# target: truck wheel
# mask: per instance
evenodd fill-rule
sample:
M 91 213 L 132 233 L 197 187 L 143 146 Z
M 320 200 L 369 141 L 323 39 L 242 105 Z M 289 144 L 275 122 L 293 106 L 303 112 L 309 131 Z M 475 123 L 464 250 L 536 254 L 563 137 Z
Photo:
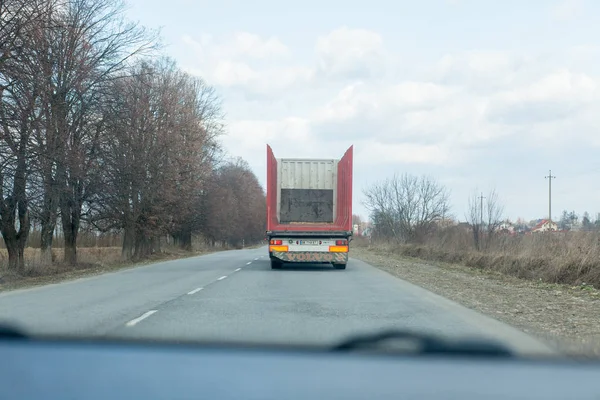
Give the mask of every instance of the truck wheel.
M 346 269 L 346 264 L 335 264 L 334 262 L 333 267 L 336 269 Z
M 282 263 L 279 261 L 275 260 L 271 260 L 271 269 L 281 269 L 282 267 Z

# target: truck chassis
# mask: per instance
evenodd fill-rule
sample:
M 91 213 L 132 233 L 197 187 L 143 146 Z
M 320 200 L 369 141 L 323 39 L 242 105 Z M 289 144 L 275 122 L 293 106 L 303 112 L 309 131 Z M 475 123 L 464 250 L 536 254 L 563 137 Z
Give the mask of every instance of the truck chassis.
M 267 232 L 267 236 L 269 243 L 269 256 L 272 269 L 281 269 L 284 263 L 332 264 L 335 269 L 345 269 L 348 261 L 349 244 L 351 240 L 351 232 Z

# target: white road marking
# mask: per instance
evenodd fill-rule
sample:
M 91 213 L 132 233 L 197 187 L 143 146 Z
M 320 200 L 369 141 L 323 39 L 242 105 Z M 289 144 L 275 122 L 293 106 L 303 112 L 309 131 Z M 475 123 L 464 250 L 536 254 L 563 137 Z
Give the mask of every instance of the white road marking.
M 237 268 L 234 272 L 237 272 L 241 270 L 241 268 Z
M 126 323 L 126 326 L 131 327 L 135 326 L 137 324 L 143 320 L 147 318 L 157 312 L 159 310 L 150 310 L 139 317 L 132 320 Z
M 188 295 L 192 295 L 204 289 L 202 288 L 204 287 L 201 287 L 197 288 L 187 293 Z
M 249 262 L 245 265 L 249 265 L 253 262 Z
M 258 257 L 254 259 L 255 261 L 260 259 Z
M 227 278 L 227 276 L 223 276 L 217 279 L 219 281 Z

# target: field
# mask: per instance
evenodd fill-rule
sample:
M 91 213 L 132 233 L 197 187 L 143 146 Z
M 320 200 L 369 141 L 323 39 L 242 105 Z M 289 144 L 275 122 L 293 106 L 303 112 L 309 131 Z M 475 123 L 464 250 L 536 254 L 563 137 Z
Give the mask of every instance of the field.
M 550 233 L 516 236 L 497 236 L 483 241 L 480 250 L 475 250 L 471 233 L 455 229 L 448 229 L 429 237 L 423 244 L 393 244 L 381 241 L 369 243 L 371 247 L 383 249 L 390 253 L 428 260 L 460 264 L 470 267 L 488 270 L 519 278 L 544 282 L 593 286 L 600 289 L 600 234 L 596 232 L 580 232 Z
M 25 270 L 18 273 L 13 272 L 6 269 L 8 255 L 5 249 L 0 249 L 0 291 L 4 290 L 45 284 L 97 274 L 157 261 L 194 256 L 214 251 L 219 249 L 198 248 L 191 252 L 184 251 L 170 246 L 163 246 L 162 251 L 141 262 L 125 261 L 121 260 L 121 247 L 83 247 L 77 249 L 79 263 L 74 266 L 62 264 L 63 248 L 57 248 L 52 250 L 54 262 L 50 265 L 41 265 L 40 249 L 26 248 L 25 252 L 26 266 Z
M 102 265 L 115 263 L 120 261 L 121 251 L 121 247 L 95 247 L 85 248 L 77 248 L 78 257 L 80 264 L 85 265 L 93 264 Z M 61 266 L 55 262 L 52 266 L 43 267 L 39 267 L 41 263 L 41 256 L 40 249 L 32 248 L 25 248 L 25 256 L 27 267 L 25 274 L 44 274 L 44 269 L 58 268 Z M 8 262 L 8 254 L 6 249 L 0 249 L 0 266 L 6 266 Z M 63 256 L 63 248 L 56 248 L 52 250 L 52 258 L 56 261 L 61 260 Z

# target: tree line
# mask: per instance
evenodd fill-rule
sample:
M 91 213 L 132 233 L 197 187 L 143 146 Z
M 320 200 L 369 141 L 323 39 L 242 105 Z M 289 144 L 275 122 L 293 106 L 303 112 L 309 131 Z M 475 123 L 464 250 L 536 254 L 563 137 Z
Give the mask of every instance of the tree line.
M 224 132 L 223 115 L 216 91 L 202 79 L 181 71 L 174 62 L 160 55 L 158 34 L 125 19 L 123 3 L 117 0 L 0 0 L 0 228 L 9 256 L 9 268 L 17 270 L 25 267 L 24 252 L 33 219 L 41 226 L 42 263 L 50 263 L 53 235 L 58 223 L 64 235 L 64 263 L 77 263 L 77 237 L 83 223 L 103 232 L 123 231 L 123 258 L 142 259 L 158 247 L 160 236 L 169 235 L 183 248 L 191 248 L 192 234 L 201 233 L 212 242 L 240 243 L 259 240 L 264 234 L 264 192 L 247 164 L 240 160 L 226 161 L 218 139 Z
M 401 175 L 397 175 L 374 184 L 364 191 L 365 205 L 369 211 L 373 226 L 371 237 L 402 244 L 411 243 L 419 244 L 426 243 L 431 236 L 447 227 L 453 218 L 450 206 L 450 190 L 429 175 L 418 176 L 406 173 Z M 468 208 L 465 217 L 472 235 L 473 246 L 478 250 L 487 249 L 495 236 L 504 219 L 504 210 L 496 190 L 491 190 L 486 196 L 475 192 L 468 200 Z
M 439 221 L 449 217 L 450 208 L 449 203 L 450 193 L 448 189 L 431 177 L 402 174 L 386 179 L 371 186 L 364 191 L 365 205 L 370 212 L 370 216 L 373 223 L 373 236 L 399 243 L 414 243 L 423 242 L 430 233 L 434 231 Z
M 377 182 L 364 191 L 365 205 L 369 211 L 373 226 L 371 237 L 402 244 L 409 243 L 421 244 L 443 229 L 456 224 L 450 212 L 449 191 L 446 187 L 431 177 L 402 174 Z M 472 238 L 472 245 L 475 250 L 488 250 L 501 231 L 507 232 L 509 227 L 518 233 L 530 231 L 541 220 L 534 220 L 527 222 L 520 218 L 513 224 L 505 216 L 504 208 L 497 190 L 493 189 L 485 193 L 476 191 L 468 198 L 467 210 L 462 228 L 466 228 Z M 596 232 L 600 231 L 600 213 L 593 219 L 587 211 L 580 215 L 573 211 L 564 210 L 556 223 L 560 231 L 579 231 Z M 354 221 L 361 221 L 358 217 Z

